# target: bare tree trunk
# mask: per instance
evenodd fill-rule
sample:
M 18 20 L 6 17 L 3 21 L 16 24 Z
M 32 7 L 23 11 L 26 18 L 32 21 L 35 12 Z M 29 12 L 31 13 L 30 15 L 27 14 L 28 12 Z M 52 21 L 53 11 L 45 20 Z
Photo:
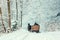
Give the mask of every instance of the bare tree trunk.
M 2 26 L 4 30 L 5 33 L 6 31 L 6 30 L 3 20 L 1 8 L 0 6 L 0 12 L 2 24 Z
M 16 20 L 18 20 L 18 7 L 17 0 L 16 1 Z
M 22 26 L 22 18 L 23 6 L 23 0 L 20 0 L 21 6 L 20 4 L 21 8 L 21 28 Z
M 10 0 L 7 0 L 8 10 L 8 22 L 10 30 L 11 30 L 11 19 L 10 8 Z

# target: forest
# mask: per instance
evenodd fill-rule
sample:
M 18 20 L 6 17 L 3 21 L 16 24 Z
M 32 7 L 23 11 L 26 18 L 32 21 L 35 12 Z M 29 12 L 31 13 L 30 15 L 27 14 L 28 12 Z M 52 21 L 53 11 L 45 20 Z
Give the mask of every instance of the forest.
M 32 26 L 35 22 L 37 23 L 41 26 L 40 29 L 41 32 L 52 31 L 60 31 L 60 1 L 59 3 L 60 0 L 49 0 L 51 1 L 47 0 L 46 1 L 44 0 L 0 0 L 0 32 L 4 32 L 3 33 L 7 32 L 14 31 L 21 28 L 22 26 L 22 28 L 27 30 L 27 26 L 29 22 Z M 48 3 L 48 4 L 47 5 L 47 3 Z
M 60 40 L 60 0 L 0 0 L 0 40 Z

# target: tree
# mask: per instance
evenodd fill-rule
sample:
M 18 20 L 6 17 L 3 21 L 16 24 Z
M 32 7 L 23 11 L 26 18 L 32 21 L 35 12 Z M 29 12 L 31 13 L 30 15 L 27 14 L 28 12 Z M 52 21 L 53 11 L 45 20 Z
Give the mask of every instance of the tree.
M 10 30 L 11 30 L 11 19 L 10 8 L 10 0 L 7 0 L 8 10 L 8 22 Z
M 6 31 L 6 30 L 3 20 L 1 8 L 0 6 L 0 13 L 2 24 L 2 26 L 4 30 L 5 33 Z
M 20 2 L 21 6 L 20 4 L 21 12 L 21 28 L 22 26 L 22 19 L 23 7 L 23 0 L 20 0 Z
M 18 20 L 18 7 L 17 0 L 16 1 L 16 20 Z

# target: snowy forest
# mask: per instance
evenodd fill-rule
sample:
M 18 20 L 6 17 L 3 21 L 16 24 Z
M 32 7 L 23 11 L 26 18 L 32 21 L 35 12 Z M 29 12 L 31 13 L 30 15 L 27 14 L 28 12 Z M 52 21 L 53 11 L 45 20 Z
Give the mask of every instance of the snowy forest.
M 32 25 L 36 22 L 41 26 L 40 29 L 41 32 L 50 31 L 57 31 L 58 30 L 59 32 L 60 28 L 60 0 L 0 0 L 0 30 L 6 30 L 13 28 L 14 29 L 13 27 L 19 28 L 22 27 L 22 28 L 27 29 L 27 24 L 30 23 Z M 6 28 L 7 29 L 5 29 L 5 28 Z
M 22 28 L 27 30 L 27 26 L 29 22 L 32 26 L 35 22 L 38 23 L 40 26 L 40 31 L 42 32 L 55 31 L 60 31 L 60 0 L 0 0 L 0 33 L 2 30 L 3 32 L 10 31 L 11 31 L 12 28 L 13 31 L 21 28 L 22 26 Z
M 60 40 L 60 0 L 0 0 L 0 40 Z M 27 28 L 30 27 L 29 29 Z

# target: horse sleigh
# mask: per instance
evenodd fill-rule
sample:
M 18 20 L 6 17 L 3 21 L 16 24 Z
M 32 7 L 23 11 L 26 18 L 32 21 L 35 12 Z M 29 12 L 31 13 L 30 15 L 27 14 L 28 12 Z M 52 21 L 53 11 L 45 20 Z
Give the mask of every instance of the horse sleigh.
M 39 33 L 40 25 L 36 23 L 33 25 L 31 26 L 28 22 L 28 31 L 33 32 Z

